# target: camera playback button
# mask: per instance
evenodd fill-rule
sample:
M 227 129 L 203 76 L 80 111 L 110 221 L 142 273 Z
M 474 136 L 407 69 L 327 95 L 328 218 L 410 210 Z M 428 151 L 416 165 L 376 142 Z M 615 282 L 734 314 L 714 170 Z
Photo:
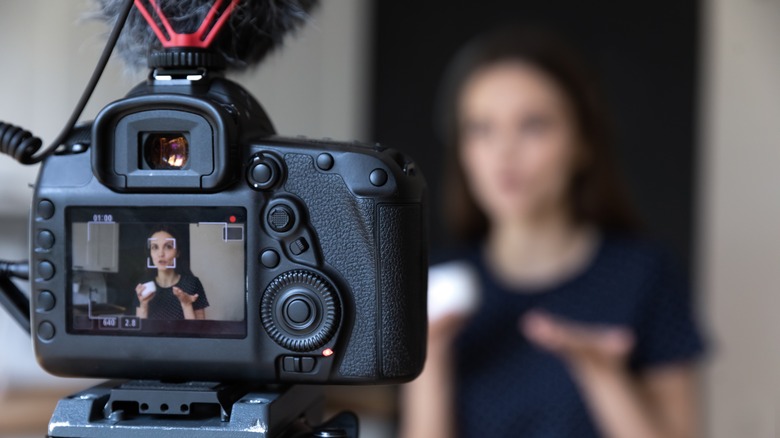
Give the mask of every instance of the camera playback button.
M 37 333 L 38 338 L 42 341 L 50 341 L 54 336 L 56 331 L 54 325 L 50 322 L 44 321 L 39 324 L 38 328 Z

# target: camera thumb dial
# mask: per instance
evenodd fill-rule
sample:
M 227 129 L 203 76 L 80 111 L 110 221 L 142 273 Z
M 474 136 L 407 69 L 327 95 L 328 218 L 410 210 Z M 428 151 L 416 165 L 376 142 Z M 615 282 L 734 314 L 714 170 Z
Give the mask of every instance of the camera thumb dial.
M 327 280 L 314 272 L 303 270 L 292 270 L 284 273 L 275 278 L 264 291 L 260 310 L 262 323 L 266 331 L 273 340 L 286 349 L 298 352 L 306 352 L 316 350 L 330 341 L 337 329 L 340 318 L 340 308 L 335 289 Z

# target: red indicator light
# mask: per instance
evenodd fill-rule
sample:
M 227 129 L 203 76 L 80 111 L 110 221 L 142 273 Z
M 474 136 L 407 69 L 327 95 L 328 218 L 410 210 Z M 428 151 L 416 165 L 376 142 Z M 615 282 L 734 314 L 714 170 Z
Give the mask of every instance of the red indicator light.
M 324 350 L 323 350 L 322 354 L 324 357 L 328 357 L 332 355 L 334 353 L 332 349 L 328 348 Z
M 229 222 L 231 223 L 235 223 L 237 219 L 236 216 L 230 216 L 229 218 Z

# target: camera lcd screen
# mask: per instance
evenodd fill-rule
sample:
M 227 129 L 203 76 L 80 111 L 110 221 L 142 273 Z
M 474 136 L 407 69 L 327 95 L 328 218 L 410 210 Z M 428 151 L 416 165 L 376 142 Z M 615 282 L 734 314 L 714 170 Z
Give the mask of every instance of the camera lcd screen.
M 243 208 L 205 207 L 135 207 L 131 208 L 73 207 L 67 210 L 69 284 L 68 303 L 68 331 L 75 334 L 215 338 L 241 338 L 246 336 L 245 297 L 246 212 Z

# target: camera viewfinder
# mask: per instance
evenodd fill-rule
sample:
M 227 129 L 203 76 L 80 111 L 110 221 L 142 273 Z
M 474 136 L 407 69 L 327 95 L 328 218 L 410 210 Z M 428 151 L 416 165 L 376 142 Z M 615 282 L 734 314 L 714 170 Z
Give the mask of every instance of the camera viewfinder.
M 146 135 L 142 145 L 144 158 L 149 168 L 156 170 L 179 170 L 184 168 L 189 161 L 189 142 L 185 133 L 151 133 Z

